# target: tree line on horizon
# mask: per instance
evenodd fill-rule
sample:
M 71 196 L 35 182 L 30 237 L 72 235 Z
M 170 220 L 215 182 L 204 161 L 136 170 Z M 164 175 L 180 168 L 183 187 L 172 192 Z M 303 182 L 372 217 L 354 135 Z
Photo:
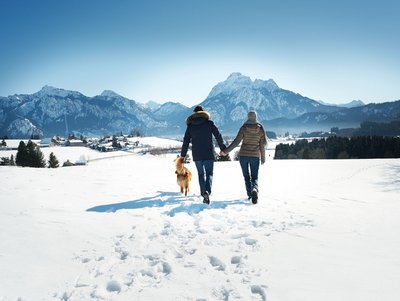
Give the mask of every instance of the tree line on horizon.
M 383 158 L 400 158 L 400 137 L 368 136 L 359 136 L 349 138 L 345 137 L 329 136 L 331 137 L 319 139 L 315 138 L 310 141 L 306 139 L 299 140 L 291 144 L 279 144 L 276 146 L 274 159 L 360 159 Z
M 400 136 L 400 116 L 399 119 L 388 122 L 383 122 L 365 121 L 361 123 L 359 128 L 350 129 L 352 128 L 339 129 L 338 127 L 331 128 L 331 132 L 335 133 L 338 136 L 344 136 L 348 137 L 355 136 L 353 137 L 362 136 L 382 136 L 393 137 Z

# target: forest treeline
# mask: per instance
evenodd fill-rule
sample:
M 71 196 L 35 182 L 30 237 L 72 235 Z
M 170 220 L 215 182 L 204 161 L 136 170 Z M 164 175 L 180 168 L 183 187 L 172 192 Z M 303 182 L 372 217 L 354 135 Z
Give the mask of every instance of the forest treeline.
M 343 137 L 332 136 L 325 139 L 314 139 L 310 141 L 306 139 L 299 140 L 291 144 L 277 144 L 275 152 L 275 159 L 356 159 L 379 158 L 400 158 L 400 137 L 365 136 L 353 137 L 349 138 Z

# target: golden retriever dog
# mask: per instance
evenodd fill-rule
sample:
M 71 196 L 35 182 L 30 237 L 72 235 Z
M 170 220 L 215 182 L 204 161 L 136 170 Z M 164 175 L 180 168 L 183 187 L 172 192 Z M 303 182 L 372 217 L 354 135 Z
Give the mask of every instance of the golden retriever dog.
M 184 159 L 183 157 L 179 157 L 175 160 L 176 166 L 176 170 L 175 172 L 177 176 L 177 182 L 180 187 L 180 191 L 181 193 L 185 192 L 185 197 L 190 190 L 190 182 L 192 177 L 192 173 L 185 167 L 184 166 Z

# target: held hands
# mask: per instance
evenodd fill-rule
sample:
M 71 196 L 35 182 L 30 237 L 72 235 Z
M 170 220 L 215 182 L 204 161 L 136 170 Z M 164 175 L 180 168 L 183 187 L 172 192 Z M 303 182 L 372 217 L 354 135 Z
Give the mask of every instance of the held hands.
M 228 154 L 226 153 L 225 152 L 221 150 L 219 153 L 220 156 L 224 157 Z M 261 160 L 261 165 L 264 165 L 265 164 L 265 160 Z

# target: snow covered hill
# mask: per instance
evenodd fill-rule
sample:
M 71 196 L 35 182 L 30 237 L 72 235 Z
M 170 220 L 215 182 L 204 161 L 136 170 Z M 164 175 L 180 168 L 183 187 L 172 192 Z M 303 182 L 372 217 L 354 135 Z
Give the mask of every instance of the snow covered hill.
M 377 300 L 395 300 L 400 294 L 398 283 L 400 276 L 400 245 L 399 160 L 295 160 L 281 161 L 269 160 L 260 169 L 260 203 L 254 206 L 245 199 L 245 189 L 238 161 L 215 163 L 213 190 L 209 207 L 201 203 L 194 162 L 186 165 L 193 172 L 192 191 L 186 198 L 179 193 L 174 172 L 174 154 L 156 156 L 135 154 L 89 161 L 89 165 L 51 169 L 0 167 L 0 301 L 70 300 L 281 300 L 285 301 L 350 300 L 354 301 Z M 75 148 L 54 147 L 42 150 L 52 151 L 59 157 L 72 155 L 64 152 Z M 94 152 L 86 154 L 93 158 Z

